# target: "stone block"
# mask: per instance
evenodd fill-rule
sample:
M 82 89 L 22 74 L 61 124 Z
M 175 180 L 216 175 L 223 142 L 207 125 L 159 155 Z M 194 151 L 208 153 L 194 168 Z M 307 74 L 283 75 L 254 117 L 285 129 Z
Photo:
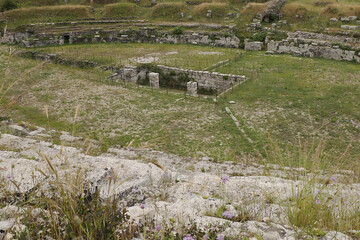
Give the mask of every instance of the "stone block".
M 149 74 L 149 78 L 150 86 L 155 88 L 159 88 L 159 73 L 150 72 Z
M 245 50 L 250 51 L 261 51 L 263 47 L 263 42 L 253 42 L 245 41 Z
M 187 81 L 187 94 L 193 96 L 197 96 L 197 86 L 198 88 L 197 82 L 193 82 L 189 81 L 188 83 Z

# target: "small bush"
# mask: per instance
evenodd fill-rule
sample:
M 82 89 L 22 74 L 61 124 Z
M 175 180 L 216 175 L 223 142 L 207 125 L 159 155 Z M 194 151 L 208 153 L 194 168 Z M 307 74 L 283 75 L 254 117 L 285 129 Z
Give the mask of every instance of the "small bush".
M 183 33 L 183 29 L 181 27 L 177 27 L 173 30 L 173 34 L 176 35 L 182 35 Z
M 228 4 L 224 3 L 204 3 L 199 5 L 194 8 L 194 15 L 200 17 L 205 17 L 208 10 L 211 10 L 212 12 L 212 18 L 217 18 L 226 16 L 227 11 L 228 13 L 229 8 Z
M 153 8 L 152 15 L 155 18 L 164 18 L 174 20 L 176 20 L 180 18 L 180 13 L 185 11 L 186 10 L 185 6 L 181 3 L 160 3 L 162 4 L 158 4 Z
M 2 12 L 12 10 L 17 8 L 18 7 L 16 3 L 12 0 L 6 0 L 4 1 L 3 1 L 2 5 L 1 3 L 0 12 Z
M 113 4 L 105 5 L 104 12 L 103 16 L 108 17 L 128 17 L 135 16 L 139 8 L 136 4 L 132 3 L 117 3 Z

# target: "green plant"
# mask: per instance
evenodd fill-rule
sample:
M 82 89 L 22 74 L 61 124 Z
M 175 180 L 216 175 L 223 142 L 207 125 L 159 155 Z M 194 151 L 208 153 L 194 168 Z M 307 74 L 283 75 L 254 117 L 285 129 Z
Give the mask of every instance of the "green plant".
M 4 0 L 2 4 L 1 3 L 0 12 L 8 11 L 14 9 L 15 9 L 19 6 L 12 0 Z
M 176 27 L 173 31 L 172 33 L 175 35 L 181 35 L 185 32 L 184 31 L 182 27 Z

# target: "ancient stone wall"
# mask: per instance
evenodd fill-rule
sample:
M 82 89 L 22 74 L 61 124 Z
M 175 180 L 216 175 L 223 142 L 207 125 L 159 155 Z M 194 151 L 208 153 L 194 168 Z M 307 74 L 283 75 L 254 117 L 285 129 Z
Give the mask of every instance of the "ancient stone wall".
M 221 33 L 209 33 L 185 32 L 182 34 L 174 34 L 170 32 L 158 30 L 151 28 L 144 27 L 136 30 L 131 29 L 108 31 L 96 30 L 56 33 L 46 33 L 22 32 L 8 33 L 5 38 L 5 42 L 11 44 L 19 44 L 28 47 L 37 47 L 68 44 L 85 43 L 110 42 L 132 43 L 133 42 L 158 43 L 206 45 L 221 47 L 238 48 L 241 40 L 235 36 L 226 36 Z
M 329 45 L 328 41 L 322 44 L 314 42 L 310 44 L 306 43 L 298 43 L 295 41 L 284 40 L 282 41 L 271 41 L 267 44 L 268 52 L 292 54 L 298 56 L 317 57 L 329 59 L 351 61 L 355 61 L 360 63 L 360 53 L 353 50 L 345 50 L 336 45 Z

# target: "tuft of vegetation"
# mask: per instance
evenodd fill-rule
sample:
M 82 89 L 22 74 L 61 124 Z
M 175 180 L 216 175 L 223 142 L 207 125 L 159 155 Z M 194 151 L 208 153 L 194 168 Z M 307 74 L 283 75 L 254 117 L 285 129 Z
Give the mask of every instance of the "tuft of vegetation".
M 185 5 L 181 3 L 177 2 L 173 2 L 175 3 L 161 3 L 156 5 L 152 10 L 152 17 L 157 18 L 161 18 L 165 20 L 179 20 L 180 18 L 180 13 L 185 11 L 186 9 Z
M 78 5 L 64 5 L 60 6 L 55 6 L 37 7 L 21 8 L 8 11 L 4 12 L 3 19 L 7 20 L 9 26 L 28 24 L 32 22 L 47 21 L 58 21 L 69 20 L 79 18 L 85 18 L 90 16 L 90 7 L 86 6 Z
M 113 4 L 105 5 L 104 10 L 103 17 L 135 17 L 139 10 L 139 8 L 136 4 L 132 3 L 117 3 Z
M 322 11 L 320 15 L 323 16 L 333 17 L 350 16 L 360 16 L 360 5 L 356 5 L 340 4 L 330 4 Z
M 0 12 L 2 12 L 12 10 L 17 8 L 18 6 L 18 4 L 12 0 L 5 0 L 2 2 L 0 2 Z
M 194 8 L 194 15 L 201 18 L 204 18 L 209 10 L 211 10 L 212 14 L 211 13 L 212 17 L 210 18 L 224 18 L 229 10 L 229 5 L 225 3 L 204 3 L 199 5 Z
M 287 4 L 281 9 L 281 13 L 288 19 L 296 20 L 300 21 L 304 21 L 303 19 L 307 18 L 309 13 L 309 11 L 306 7 L 306 6 L 300 3 L 294 2 L 292 3 Z

